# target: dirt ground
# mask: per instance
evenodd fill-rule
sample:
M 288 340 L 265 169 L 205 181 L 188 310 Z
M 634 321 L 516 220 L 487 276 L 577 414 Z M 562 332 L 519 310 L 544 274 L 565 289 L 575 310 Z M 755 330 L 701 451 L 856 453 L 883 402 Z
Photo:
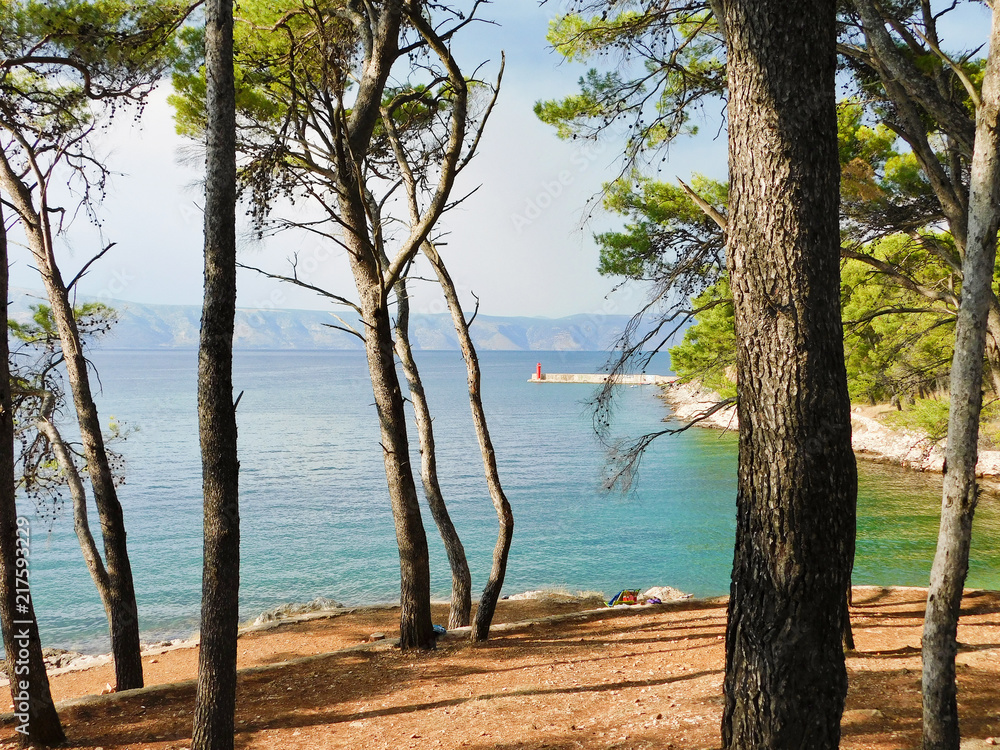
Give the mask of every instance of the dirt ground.
M 293 624 L 240 637 L 236 748 L 344 749 L 467 748 L 475 750 L 602 748 L 718 748 L 724 656 L 725 601 L 720 599 L 684 601 L 625 610 L 613 609 L 496 631 L 490 642 L 478 646 L 449 635 L 434 652 L 411 654 L 381 645 L 337 651 L 369 641 L 374 631 L 394 637 L 396 610 L 369 610 Z M 920 634 L 925 592 L 917 589 L 861 588 L 856 589 L 852 614 L 857 650 L 848 656 L 850 687 L 843 724 L 843 748 L 890 750 L 919 747 L 920 695 Z M 70 747 L 110 750 L 179 750 L 190 747 L 194 684 L 190 682 L 146 692 L 111 695 L 60 709 Z M 1000 738 L 1000 592 L 967 592 L 959 635 L 959 697 L 963 736 L 975 740 L 962 747 L 991 747 Z M 187 681 L 195 676 L 197 649 L 189 648 L 145 657 L 146 685 Z M 111 678 L 110 666 L 53 676 L 52 687 L 57 702 L 101 691 Z M 582 603 L 501 602 L 497 623 L 578 611 Z M 13 746 L 10 724 L 0 728 L 3 747 Z M 437 609 L 436 622 L 447 618 L 444 608 Z

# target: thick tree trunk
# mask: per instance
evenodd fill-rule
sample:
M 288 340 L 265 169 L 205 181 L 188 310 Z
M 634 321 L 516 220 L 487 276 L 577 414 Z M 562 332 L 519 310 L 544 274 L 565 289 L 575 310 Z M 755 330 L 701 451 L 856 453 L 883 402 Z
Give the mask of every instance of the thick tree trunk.
M 489 578 L 481 596 L 471 634 L 472 641 L 484 641 L 488 639 L 490 628 L 503 585 L 514 528 L 514 522 L 512 510 L 501 485 L 495 453 L 489 431 L 481 396 L 481 374 L 477 356 L 454 283 L 439 255 L 431 243 L 424 243 L 423 251 L 434 267 L 450 310 L 467 367 L 470 404 L 477 436 L 481 451 L 488 488 L 498 517 L 499 529 Z
M 464 548 L 450 516 L 438 481 L 435 443 L 431 416 L 422 382 L 409 342 L 409 300 L 405 281 L 401 280 L 395 286 L 397 305 L 396 330 L 396 351 L 401 361 L 407 382 L 414 411 L 421 453 L 421 478 L 428 504 L 444 545 L 452 574 L 451 600 L 448 629 L 468 626 L 471 618 L 471 576 Z
M 199 355 L 198 401 L 204 499 L 204 557 L 199 670 L 193 724 L 192 750 L 232 750 L 234 745 L 239 587 L 239 470 L 236 415 L 233 401 L 232 354 L 236 298 L 236 248 L 235 225 L 236 190 L 235 97 L 233 66 L 233 0 L 209 0 L 206 5 L 207 142 L 204 263 L 205 284 Z
M 29 568 L 30 530 L 24 522 L 18 520 L 15 497 L 13 408 L 10 381 L 8 340 L 5 334 L 0 342 L 0 470 L 0 626 L 6 658 L 6 669 L 14 708 L 15 728 L 22 742 L 48 746 L 60 745 L 65 738 L 51 695 L 30 590 Z M 8 259 L 6 230 L 0 215 L 0 288 L 6 311 L 8 302 Z
M 5 158 L 0 158 L 0 180 L 11 196 L 45 287 L 58 333 L 66 370 L 77 414 L 86 463 L 101 524 L 106 565 L 110 583 L 111 644 L 115 667 L 116 687 L 120 690 L 143 687 L 138 617 L 132 572 L 128 555 L 123 514 L 104 443 L 100 421 L 89 381 L 89 375 L 71 302 L 53 253 L 51 232 L 46 209 L 36 211 L 28 188 L 14 173 Z
M 740 441 L 738 467 L 737 529 L 726 639 L 725 701 L 721 734 L 725 749 L 804 748 L 819 750 L 838 748 L 847 681 L 841 635 L 855 536 L 856 467 L 853 453 L 839 304 L 839 175 L 835 103 L 835 0 L 808 0 L 790 13 L 788 4 L 777 0 L 726 0 L 725 5 L 729 80 L 730 213 L 727 249 L 736 323 Z
M 962 297 L 956 328 L 955 350 L 950 377 L 950 411 L 941 520 L 937 548 L 931 574 L 923 637 L 923 750 L 958 750 L 960 742 L 955 675 L 956 637 L 964 583 L 967 574 L 972 525 L 978 494 L 975 475 L 982 392 L 983 359 L 990 313 L 997 235 L 1000 224 L 1000 37 L 1000 10 L 994 9 L 989 54 L 977 116 L 974 152 L 971 171 L 968 232 L 963 267 Z

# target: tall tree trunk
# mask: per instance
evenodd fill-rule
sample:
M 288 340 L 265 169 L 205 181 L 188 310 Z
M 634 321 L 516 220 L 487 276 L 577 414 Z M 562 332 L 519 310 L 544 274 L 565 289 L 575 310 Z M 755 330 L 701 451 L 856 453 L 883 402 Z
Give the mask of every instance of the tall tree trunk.
M 402 364 L 413 406 L 421 453 L 421 478 L 428 504 L 444 545 L 452 574 L 452 582 L 449 620 L 448 629 L 468 626 L 471 618 L 471 576 L 464 548 L 450 516 L 438 481 L 435 443 L 431 416 L 421 378 L 409 343 L 409 299 L 405 280 L 400 280 L 395 286 L 397 305 L 396 330 L 396 351 Z
M 477 436 L 481 451 L 489 491 L 498 517 L 499 529 L 489 578 L 481 596 L 471 634 L 472 641 L 484 641 L 488 639 L 491 624 L 503 585 L 509 552 L 513 537 L 514 523 L 512 510 L 501 485 L 495 453 L 489 431 L 481 396 L 481 374 L 477 356 L 454 283 L 432 242 L 423 243 L 422 249 L 434 267 L 451 313 L 467 368 L 470 404 Z
M 233 0 L 207 0 L 206 11 L 207 144 L 204 261 L 205 287 L 200 339 L 198 389 L 199 428 L 203 470 L 204 512 L 204 558 L 199 669 L 193 725 L 192 750 L 230 750 L 234 747 L 239 576 L 239 471 L 236 411 L 233 401 L 232 358 L 236 296 L 236 239 L 235 235 L 236 181 L 235 100 L 233 60 Z
M 363 166 L 378 118 L 387 80 L 397 56 L 403 4 L 400 0 L 391 0 L 368 8 L 368 31 L 371 35 L 366 44 L 363 71 L 351 111 L 346 117 L 346 140 L 337 134 L 337 191 L 340 216 L 334 220 L 344 227 L 344 240 L 360 302 L 360 311 L 365 330 L 365 347 L 381 434 L 384 464 L 400 559 L 400 644 L 403 649 L 433 649 L 436 641 L 431 617 L 428 549 L 410 461 L 402 394 L 395 366 L 394 347 L 387 305 L 387 289 L 381 274 L 381 266 L 369 234 L 363 180 Z
M 429 553 L 410 461 L 403 399 L 395 365 L 391 325 L 385 300 L 378 289 L 370 286 L 366 289 L 359 285 L 362 313 L 366 335 L 366 350 L 376 408 L 379 417 L 384 464 L 400 559 L 400 644 L 403 649 L 431 649 L 436 645 L 430 610 Z
M 60 344 L 77 414 L 86 463 L 101 524 L 106 565 L 110 583 L 111 629 L 111 644 L 115 667 L 116 687 L 120 690 L 142 687 L 143 681 L 138 617 L 131 566 L 128 556 L 123 512 L 118 497 L 89 380 L 89 374 L 72 305 L 54 255 L 47 206 L 43 198 L 41 211 L 34 208 L 30 189 L 15 175 L 5 157 L 0 157 L 0 182 L 11 196 L 45 287 L 60 340 Z
M 5 333 L 0 342 L 0 469 L 0 626 L 6 658 L 6 668 L 14 710 L 16 730 L 23 742 L 49 746 L 61 744 L 65 737 L 51 696 L 35 614 L 30 594 L 29 566 L 30 530 L 24 520 L 18 520 L 15 496 L 14 433 L 8 340 Z M 7 237 L 3 219 L 0 214 L 0 291 L 7 310 L 9 287 Z
M 972 525 L 978 493 L 975 476 L 980 412 L 982 404 L 982 377 L 998 229 L 1000 225 L 1000 22 L 1000 9 L 993 10 L 988 60 L 977 115 L 977 124 L 971 173 L 967 239 L 963 265 L 962 297 L 956 328 L 955 348 L 950 379 L 950 410 L 940 530 L 931 574 L 923 636 L 923 750 L 958 750 L 960 742 L 955 675 L 956 637 L 964 584 L 967 574 Z
M 346 159 L 340 167 L 339 204 L 345 244 L 360 302 L 359 308 L 364 330 L 366 355 L 380 429 L 384 465 L 400 560 L 400 646 L 404 649 L 434 649 L 436 642 L 431 616 L 429 554 L 410 457 L 403 397 L 395 363 L 393 333 L 388 308 L 387 290 L 381 274 L 381 258 L 368 231 L 369 214 L 366 209 L 365 186 L 359 185 L 354 170 Z M 386 11 L 399 9 L 394 3 Z
M 839 303 L 839 176 L 835 100 L 835 0 L 806 0 L 791 12 L 788 3 L 775 0 L 725 0 L 725 24 L 728 44 L 730 203 L 727 250 L 735 313 L 740 433 L 736 539 L 726 638 L 725 701 L 721 734 L 725 748 L 808 748 L 816 750 L 838 748 L 847 680 L 841 634 L 855 535 L 856 479 Z

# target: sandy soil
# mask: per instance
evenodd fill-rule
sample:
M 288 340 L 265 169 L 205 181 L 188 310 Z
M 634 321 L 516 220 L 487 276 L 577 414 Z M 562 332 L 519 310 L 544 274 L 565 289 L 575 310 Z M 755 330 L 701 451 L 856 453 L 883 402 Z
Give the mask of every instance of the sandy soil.
M 453 635 L 442 640 L 436 652 L 405 654 L 385 643 L 338 651 L 367 641 L 374 631 L 394 636 L 396 610 L 378 609 L 313 620 L 241 636 L 236 747 L 241 748 L 393 748 L 466 748 L 484 750 L 599 748 L 718 748 L 724 654 L 725 600 L 688 600 L 661 605 L 566 615 L 587 605 L 574 603 L 502 602 L 497 622 L 552 615 L 565 615 L 550 621 L 496 630 L 489 644 L 473 645 Z M 848 656 L 850 690 L 843 725 L 843 747 L 890 750 L 919 747 L 920 632 L 925 593 L 919 589 L 858 588 L 852 613 L 858 650 Z M 104 696 L 60 707 L 70 748 L 181 750 L 190 746 L 193 681 L 147 691 Z M 1000 735 L 1000 592 L 967 592 L 960 629 L 959 682 L 964 748 L 990 748 Z M 176 683 L 194 677 L 198 650 L 191 647 L 146 658 L 146 683 Z M 53 677 L 53 692 L 59 701 L 101 691 L 111 674 L 109 666 Z M 2 728 L 3 747 L 13 746 L 10 724 Z

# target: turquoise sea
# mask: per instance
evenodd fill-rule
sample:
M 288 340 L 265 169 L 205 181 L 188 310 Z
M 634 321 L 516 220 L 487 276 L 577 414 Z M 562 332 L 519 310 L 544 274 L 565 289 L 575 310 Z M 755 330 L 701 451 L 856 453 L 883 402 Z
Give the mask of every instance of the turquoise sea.
M 483 392 L 504 484 L 515 513 L 515 534 L 504 594 L 546 587 L 612 592 L 667 584 L 701 596 L 727 593 L 734 535 L 736 436 L 698 428 L 656 441 L 645 458 L 633 490 L 625 495 L 600 490 L 605 453 L 594 437 L 587 403 L 595 386 L 527 383 L 539 360 L 548 372 L 597 372 L 605 361 L 604 353 L 483 352 Z M 240 352 L 236 358 L 236 390 L 245 392 L 239 405 L 242 525 L 241 612 L 245 620 L 277 604 L 327 597 L 348 604 L 398 600 L 398 564 L 371 393 L 362 352 Z M 103 387 L 98 406 L 105 423 L 113 417 L 132 432 L 117 448 L 125 457 L 126 482 L 120 489 L 145 641 L 189 636 L 198 624 L 201 565 L 200 465 L 196 409 L 196 352 L 187 351 L 96 351 L 92 357 Z M 925 585 L 936 539 L 940 478 L 862 462 L 856 583 Z M 417 352 L 435 421 L 442 487 L 469 557 L 476 592 L 484 585 L 496 532 L 496 517 L 487 492 L 467 401 L 464 364 L 458 352 Z M 31 558 L 32 588 L 45 645 L 94 652 L 108 651 L 106 622 L 73 532 L 71 508 L 67 505 L 54 522 L 41 520 L 30 505 L 21 510 L 33 519 Z M 969 586 L 1000 589 L 1000 502 L 986 498 L 978 511 Z M 635 436 L 661 427 L 668 410 L 651 387 L 620 388 L 617 431 Z M 447 598 L 450 582 L 445 555 L 429 514 L 425 512 L 432 557 L 432 586 L 436 597 Z

